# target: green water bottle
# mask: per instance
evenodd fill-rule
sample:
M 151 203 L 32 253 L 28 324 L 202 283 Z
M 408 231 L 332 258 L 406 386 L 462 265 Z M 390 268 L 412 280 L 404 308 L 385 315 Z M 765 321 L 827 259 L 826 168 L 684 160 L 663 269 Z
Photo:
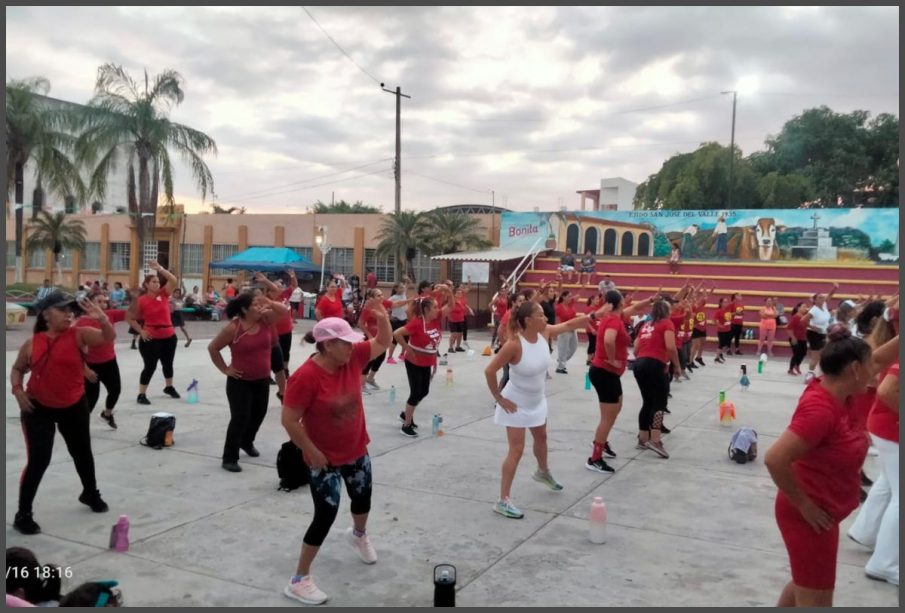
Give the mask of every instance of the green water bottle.
M 722 404 L 726 399 L 726 392 L 722 389 L 719 393 L 719 403 Z
M 585 378 L 585 390 L 590 390 L 591 388 L 591 383 L 590 379 L 589 372 L 587 372 Z

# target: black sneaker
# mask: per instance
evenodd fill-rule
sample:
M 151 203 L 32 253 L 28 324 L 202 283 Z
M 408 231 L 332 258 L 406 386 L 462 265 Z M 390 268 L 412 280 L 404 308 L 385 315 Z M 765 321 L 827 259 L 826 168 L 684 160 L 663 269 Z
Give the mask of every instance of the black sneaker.
M 588 470 L 604 473 L 614 473 L 615 469 L 610 466 L 601 458 L 597 460 L 593 460 L 589 457 L 585 465 Z
M 405 422 L 405 413 L 401 412 L 399 415 L 400 420 L 404 422 Z M 411 426 L 416 429 L 419 427 L 413 420 Z
M 661 425 L 661 426 L 660 430 L 661 434 L 666 435 L 670 433 L 672 431 L 664 425 Z
M 564 368 L 557 368 L 555 371 L 556 373 L 561 374 L 568 374 L 567 370 Z
M 860 503 L 864 503 L 868 497 L 868 493 L 865 489 L 861 488 L 860 491 Z
M 606 442 L 604 448 L 603 452 L 607 457 L 612 458 L 617 458 L 616 454 L 611 448 L 608 442 Z
M 243 451 L 250 457 L 259 457 L 260 453 L 253 444 L 246 447 L 242 447 L 242 451 Z
M 664 408 L 663 411 L 666 414 L 671 414 L 671 412 L 668 408 Z
M 273 377 L 270 377 L 269 384 L 272 385 L 277 385 L 277 383 Z
M 742 353 L 740 349 L 736 349 L 734 353 L 736 354 L 734 355 L 742 355 Z
M 98 490 L 94 490 L 93 492 L 89 492 L 85 491 L 79 496 L 78 501 L 90 507 L 93 512 L 98 513 L 107 512 L 109 509 L 108 505 L 102 499 Z
M 137 403 L 143 405 L 149 405 L 151 404 L 145 394 L 138 394 L 137 399 Z
M 109 426 L 113 429 L 117 429 L 117 425 L 115 421 L 114 416 L 112 412 L 108 413 L 107 411 L 101 411 L 100 416 L 103 420 L 107 422 Z
M 222 462 L 222 468 L 230 472 L 239 473 L 237 472 L 242 472 L 242 469 L 238 462 L 232 461 L 234 462 Z
M 861 485 L 867 487 L 868 487 L 872 486 L 874 482 L 865 474 L 863 470 L 861 472 Z
M 702 358 L 696 358 L 695 360 L 701 367 L 705 366 L 705 363 Z
M 466 352 L 467 350 L 461 347 L 457 347 L 456 350 L 458 352 Z
M 417 433 L 412 425 L 407 425 L 403 424 L 400 431 L 404 435 L 410 437 L 417 437 L 419 433 Z
M 177 399 L 181 398 L 180 394 L 177 391 L 173 386 L 168 386 L 163 389 L 163 392 L 173 398 Z
M 41 528 L 34 520 L 31 512 L 25 513 L 21 512 L 17 512 L 14 521 L 14 528 L 21 533 L 27 535 L 33 535 L 41 532 Z

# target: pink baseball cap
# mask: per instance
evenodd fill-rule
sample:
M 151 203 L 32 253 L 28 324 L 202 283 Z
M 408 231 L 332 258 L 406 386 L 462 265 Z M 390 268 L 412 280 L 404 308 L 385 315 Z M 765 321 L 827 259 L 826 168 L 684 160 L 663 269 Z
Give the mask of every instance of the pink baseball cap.
M 363 333 L 355 331 L 348 322 L 343 319 L 335 317 L 329 317 L 321 320 L 313 328 L 312 333 L 316 342 L 321 342 L 338 339 L 352 343 L 362 342 L 364 338 Z

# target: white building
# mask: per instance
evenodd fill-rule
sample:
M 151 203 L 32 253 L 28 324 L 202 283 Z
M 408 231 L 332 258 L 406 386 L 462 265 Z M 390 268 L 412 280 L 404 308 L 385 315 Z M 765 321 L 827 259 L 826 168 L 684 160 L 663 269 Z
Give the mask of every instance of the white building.
M 580 196 L 580 210 L 616 210 L 620 211 L 633 210 L 633 201 L 638 184 L 620 177 L 606 178 L 601 180 L 599 190 L 582 190 L 576 191 Z M 588 200 L 592 206 L 587 208 Z

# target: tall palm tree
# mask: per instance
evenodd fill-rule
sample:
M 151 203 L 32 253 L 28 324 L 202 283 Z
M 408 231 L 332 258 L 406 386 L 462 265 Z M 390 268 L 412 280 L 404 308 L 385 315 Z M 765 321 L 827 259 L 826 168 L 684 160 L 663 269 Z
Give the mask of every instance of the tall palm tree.
M 82 132 L 77 144 L 78 157 L 94 166 L 88 190 L 102 200 L 106 192 L 108 178 L 122 157 L 128 162 L 127 187 L 129 211 L 135 220 L 140 244 L 153 239 L 161 180 L 165 205 L 174 206 L 173 168 L 170 156 L 170 150 L 176 153 L 191 167 L 193 180 L 204 199 L 213 188 L 213 177 L 202 156 L 217 153 L 216 142 L 204 133 L 170 120 L 169 111 L 184 100 L 183 79 L 178 72 L 168 69 L 151 79 L 145 70 L 143 88 L 120 66 L 108 63 L 99 67 L 94 96 L 82 113 Z
M 68 219 L 64 212 L 49 213 L 45 211 L 39 211 L 37 218 L 31 223 L 34 229 L 27 242 L 27 249 L 29 253 L 44 250 L 51 250 L 54 255 L 54 263 L 62 283 L 62 275 L 60 255 L 63 250 L 80 251 L 85 249 L 86 230 L 83 222 L 77 219 Z
M 397 282 L 399 279 L 398 275 L 405 262 L 403 273 L 414 279 L 413 270 L 413 261 L 418 251 L 427 251 L 428 247 L 423 238 L 425 223 L 423 214 L 411 211 L 400 211 L 402 212 L 388 214 L 382 221 L 381 227 L 376 237 L 380 240 L 377 249 L 377 257 L 395 256 L 396 262 Z
M 425 223 L 422 231 L 422 235 L 427 248 L 427 253 L 434 255 L 449 253 L 454 253 L 469 249 L 486 249 L 493 244 L 485 238 L 486 232 L 478 220 L 466 214 L 447 210 L 438 209 L 424 214 Z
M 52 108 L 42 96 L 50 91 L 50 82 L 41 76 L 28 79 L 11 81 L 6 84 L 7 210 L 8 216 L 10 197 L 18 185 L 23 185 L 25 166 L 30 163 L 35 173 L 36 185 L 33 195 L 33 219 L 44 204 L 45 188 L 49 194 L 62 200 L 74 194 L 80 203 L 85 201 L 85 186 L 79 174 L 79 169 L 70 156 L 76 139 L 68 129 L 72 127 L 72 112 L 64 109 Z M 16 282 L 22 282 L 24 270 L 21 259 L 23 231 L 23 207 L 15 207 L 16 256 Z

